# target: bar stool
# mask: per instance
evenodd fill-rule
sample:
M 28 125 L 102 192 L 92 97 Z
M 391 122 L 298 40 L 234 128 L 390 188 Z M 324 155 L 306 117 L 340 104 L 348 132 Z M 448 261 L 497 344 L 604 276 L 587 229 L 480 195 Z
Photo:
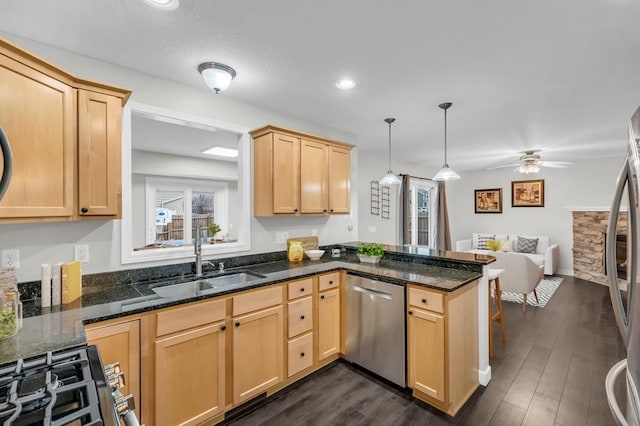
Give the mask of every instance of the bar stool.
M 499 279 L 505 270 L 501 269 L 489 269 L 488 274 L 488 285 L 489 299 L 488 314 L 489 320 L 489 353 L 490 357 L 493 357 L 493 340 L 492 325 L 494 321 L 500 323 L 502 341 L 506 343 L 506 337 L 502 304 L 501 295 L 500 283 Z M 495 285 L 494 290 L 495 304 L 497 304 L 497 312 L 493 313 L 493 308 L 491 300 L 492 282 Z

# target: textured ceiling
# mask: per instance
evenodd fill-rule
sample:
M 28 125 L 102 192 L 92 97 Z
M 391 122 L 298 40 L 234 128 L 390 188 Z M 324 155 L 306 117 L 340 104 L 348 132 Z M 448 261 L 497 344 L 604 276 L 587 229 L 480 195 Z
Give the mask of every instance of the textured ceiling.
M 202 61 L 217 61 L 233 66 L 239 74 L 223 95 L 357 134 L 360 148 L 386 154 L 387 126 L 382 119 L 393 116 L 393 158 L 424 164 L 435 170 L 443 161 L 443 113 L 436 105 L 447 100 L 454 103 L 448 114 L 449 164 L 456 170 L 480 169 L 514 161 L 523 149 L 541 149 L 542 160 L 576 160 L 624 155 L 627 121 L 640 102 L 640 2 L 633 0 L 543 0 L 526 2 L 509 0 L 402 0 L 373 2 L 369 0 L 306 2 L 291 0 L 182 0 L 179 8 L 170 12 L 151 9 L 141 0 L 3 0 L 0 16 L 0 30 L 206 90 L 195 68 Z M 358 85 L 351 91 L 340 91 L 333 84 L 342 77 L 354 78 Z

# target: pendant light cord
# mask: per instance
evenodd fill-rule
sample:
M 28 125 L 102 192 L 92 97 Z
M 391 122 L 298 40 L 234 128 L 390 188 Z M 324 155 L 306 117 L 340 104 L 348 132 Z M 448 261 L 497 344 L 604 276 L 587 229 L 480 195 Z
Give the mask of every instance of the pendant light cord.
M 444 109 L 444 142 L 445 140 L 444 149 L 444 164 L 447 165 L 447 117 L 447 109 Z
M 389 166 L 388 171 L 391 172 L 391 125 L 395 120 L 395 118 L 386 118 L 384 121 L 388 124 L 389 128 L 388 153 L 388 164 Z
M 391 122 L 389 122 L 389 139 L 388 146 L 388 165 L 389 165 L 388 169 L 390 172 L 391 168 Z

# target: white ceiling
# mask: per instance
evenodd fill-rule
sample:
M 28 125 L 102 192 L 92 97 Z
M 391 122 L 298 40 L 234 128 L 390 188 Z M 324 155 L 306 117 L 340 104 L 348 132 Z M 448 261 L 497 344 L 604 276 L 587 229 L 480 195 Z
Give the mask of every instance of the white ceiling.
M 0 15 L 0 30 L 206 90 L 195 68 L 204 61 L 223 62 L 235 68 L 238 74 L 229 89 L 219 96 L 227 96 L 357 134 L 359 147 L 386 155 L 387 133 L 386 117 L 396 117 L 393 127 L 393 158 L 427 165 L 435 171 L 443 160 L 443 114 L 437 105 L 448 100 L 454 103 L 448 114 L 449 165 L 459 172 L 513 162 L 524 149 L 541 149 L 542 160 L 580 160 L 624 155 L 627 121 L 640 102 L 640 2 L 633 0 L 546 0 L 526 1 L 500 0 L 398 0 L 394 1 L 348 0 L 302 1 L 292 0 L 182 0 L 179 8 L 170 12 L 152 9 L 141 0 L 3 0 Z M 358 82 L 355 89 L 343 92 L 335 87 L 335 81 L 348 76 Z

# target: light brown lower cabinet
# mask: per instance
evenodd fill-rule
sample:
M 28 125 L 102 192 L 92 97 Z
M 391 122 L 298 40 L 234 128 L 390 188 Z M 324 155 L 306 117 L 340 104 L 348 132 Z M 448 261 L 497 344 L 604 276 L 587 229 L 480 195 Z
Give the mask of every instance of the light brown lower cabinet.
M 136 406 L 135 412 L 138 418 L 142 416 L 141 403 L 141 361 L 140 318 L 128 319 L 98 323 L 86 325 L 85 330 L 88 344 L 97 345 L 103 365 L 119 362 L 121 369 L 125 376 L 125 385 L 120 389 L 123 395 L 133 395 Z
M 288 377 L 291 377 L 300 372 L 312 366 L 313 364 L 313 333 L 308 333 L 306 334 L 288 341 Z
M 283 311 L 282 304 L 274 307 L 233 318 L 233 405 L 239 404 L 267 390 L 284 379 L 284 334 Z
M 410 307 L 408 319 L 408 353 L 410 364 L 408 381 L 410 387 L 441 401 L 444 401 L 445 381 L 444 319 L 442 315 Z
M 155 417 L 157 425 L 197 425 L 222 413 L 225 407 L 225 376 L 226 356 L 225 333 L 226 327 L 224 322 L 219 322 L 160 339 L 155 342 Z
M 103 362 L 120 362 L 127 380 L 123 393 L 132 393 L 138 406 L 136 413 L 146 424 L 167 425 L 188 425 L 211 424 L 221 421 L 225 412 L 264 392 L 274 392 L 338 357 L 341 345 L 340 273 L 332 272 L 280 285 L 269 286 L 224 297 L 210 299 L 86 326 L 88 343 L 98 345 Z M 452 292 L 441 292 L 414 285 L 407 285 L 407 324 L 408 384 L 414 396 L 451 415 L 455 415 L 478 386 L 477 282 Z
M 318 298 L 318 360 L 321 361 L 340 352 L 340 331 L 341 327 L 340 320 L 340 288 L 335 288 L 337 289 L 320 292 Z
M 439 292 L 412 285 L 407 287 L 408 310 L 407 314 L 408 376 L 408 386 L 413 389 L 413 395 L 448 414 L 454 416 L 478 387 L 478 298 L 477 283 L 471 283 L 453 292 Z

